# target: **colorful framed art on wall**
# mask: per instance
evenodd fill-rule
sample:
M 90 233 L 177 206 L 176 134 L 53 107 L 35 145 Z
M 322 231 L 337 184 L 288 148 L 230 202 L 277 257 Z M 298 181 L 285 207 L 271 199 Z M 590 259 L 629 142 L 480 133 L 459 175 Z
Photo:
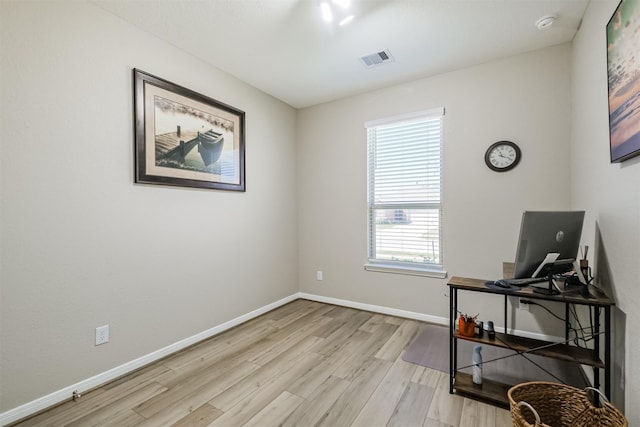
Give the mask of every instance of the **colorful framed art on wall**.
M 606 27 L 607 41 L 607 64 L 611 162 L 621 162 L 640 154 L 640 54 L 640 0 L 622 0 L 616 9 Z

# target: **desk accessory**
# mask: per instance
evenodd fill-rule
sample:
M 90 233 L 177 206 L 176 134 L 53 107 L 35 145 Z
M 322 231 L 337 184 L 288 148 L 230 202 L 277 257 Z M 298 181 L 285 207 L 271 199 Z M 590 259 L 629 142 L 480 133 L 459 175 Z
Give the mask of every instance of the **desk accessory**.
M 488 321 L 488 327 L 487 325 L 488 335 L 489 339 L 495 339 L 495 332 L 494 325 L 493 321 Z
M 458 330 L 460 335 L 467 337 L 475 337 L 475 331 L 476 325 L 475 321 L 478 315 L 472 316 L 465 314 L 460 314 L 458 321 Z
M 477 385 L 482 385 L 482 362 L 483 364 L 481 352 L 482 346 L 476 345 L 473 350 L 472 363 L 472 382 Z

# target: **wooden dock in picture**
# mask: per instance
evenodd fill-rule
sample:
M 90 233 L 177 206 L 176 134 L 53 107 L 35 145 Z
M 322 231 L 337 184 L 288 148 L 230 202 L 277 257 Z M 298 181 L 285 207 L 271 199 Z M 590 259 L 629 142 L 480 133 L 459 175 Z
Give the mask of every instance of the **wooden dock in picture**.
M 181 131 L 178 128 L 176 132 L 171 132 L 155 136 L 155 148 L 156 160 L 166 160 L 183 161 L 185 156 L 198 144 L 198 133 L 195 131 Z

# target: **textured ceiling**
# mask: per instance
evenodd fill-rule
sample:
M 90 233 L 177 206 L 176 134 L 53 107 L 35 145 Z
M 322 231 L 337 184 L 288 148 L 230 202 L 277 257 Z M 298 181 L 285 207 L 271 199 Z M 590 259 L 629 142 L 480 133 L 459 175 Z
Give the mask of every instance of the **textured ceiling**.
M 356 19 L 342 28 L 322 21 L 318 0 L 164 0 L 142 1 L 120 0 L 94 0 L 95 4 L 140 28 L 198 57 L 296 108 L 302 108 L 383 87 L 545 47 L 571 41 L 577 30 L 588 0 L 352 0 L 352 9 Z M 358 60 L 361 56 L 374 53 L 389 48 L 395 62 L 368 69 Z M 538 31 L 534 22 L 546 15 L 556 15 L 559 19 L 549 28 Z

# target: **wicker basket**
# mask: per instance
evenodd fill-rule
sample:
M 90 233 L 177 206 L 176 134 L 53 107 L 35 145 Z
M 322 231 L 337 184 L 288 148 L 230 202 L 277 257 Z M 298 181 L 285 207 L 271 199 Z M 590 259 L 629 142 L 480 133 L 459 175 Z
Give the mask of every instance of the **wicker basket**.
M 600 407 L 596 407 L 589 398 L 586 391 L 571 386 L 549 382 L 529 382 L 514 386 L 508 392 L 513 426 L 522 427 L 622 427 L 627 427 L 628 423 L 625 417 L 614 406 L 607 402 Z M 595 391 L 603 397 L 597 389 L 587 388 Z

